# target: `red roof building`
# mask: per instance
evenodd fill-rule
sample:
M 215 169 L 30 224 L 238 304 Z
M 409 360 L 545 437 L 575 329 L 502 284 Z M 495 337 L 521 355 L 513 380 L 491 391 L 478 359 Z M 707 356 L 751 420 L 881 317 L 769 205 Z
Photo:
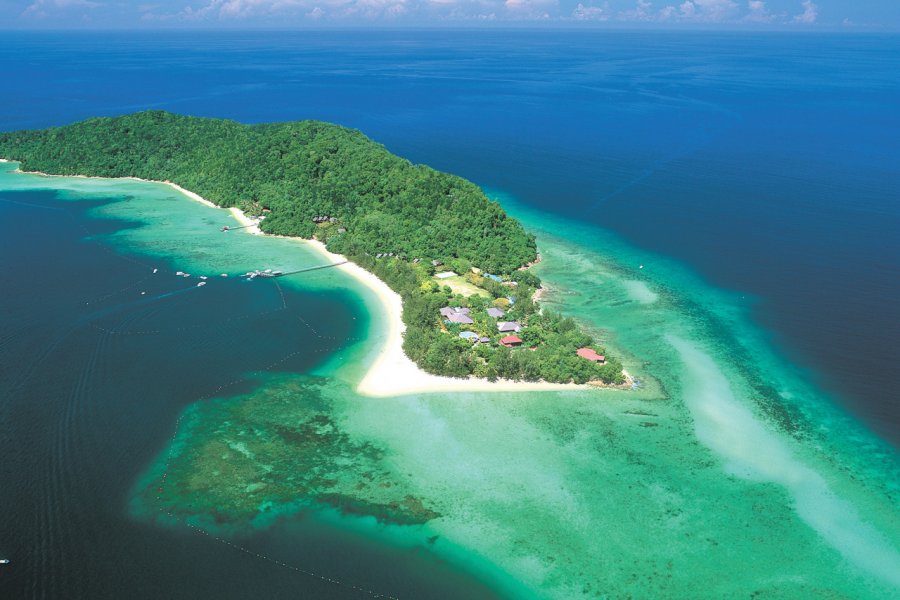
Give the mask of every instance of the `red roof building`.
M 577 350 L 577 355 L 581 357 L 596 363 L 601 364 L 605 364 L 605 356 L 597 354 L 593 349 L 589 348 L 581 348 Z
M 513 335 L 509 335 L 504 337 L 499 340 L 500 344 L 507 347 L 515 346 L 519 346 L 522 344 L 522 340 L 517 336 Z

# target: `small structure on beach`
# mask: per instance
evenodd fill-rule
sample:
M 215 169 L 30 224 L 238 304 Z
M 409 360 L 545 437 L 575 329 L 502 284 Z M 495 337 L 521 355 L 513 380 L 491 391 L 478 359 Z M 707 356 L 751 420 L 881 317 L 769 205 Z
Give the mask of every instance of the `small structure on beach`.
M 478 342 L 482 344 L 489 344 L 491 340 L 490 339 L 489 337 L 483 336 L 478 339 Z
M 495 318 L 500 318 L 504 316 L 505 312 L 501 309 L 495 307 L 491 307 L 486 310 L 489 317 Z
M 598 364 L 605 364 L 605 356 L 597 354 L 595 350 L 585 347 L 577 350 L 577 355 L 585 359 Z
M 502 346 L 509 347 L 514 347 L 522 345 L 522 340 L 518 336 L 514 335 L 510 335 L 504 337 L 499 340 L 499 342 Z
M 497 326 L 499 332 L 503 333 L 512 332 L 518 332 L 522 329 L 521 324 L 515 321 L 509 322 L 499 322 Z

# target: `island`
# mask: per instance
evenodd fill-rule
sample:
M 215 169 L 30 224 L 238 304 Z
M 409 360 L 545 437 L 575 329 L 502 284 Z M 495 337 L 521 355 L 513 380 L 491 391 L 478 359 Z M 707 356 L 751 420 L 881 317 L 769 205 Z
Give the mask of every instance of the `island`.
M 58 128 L 0 133 L 0 157 L 21 162 L 23 170 L 48 174 L 135 178 L 170 182 L 219 206 L 239 209 L 266 233 L 316 240 L 377 276 L 402 297 L 404 330 L 403 350 L 424 372 L 458 378 L 563 383 L 621 385 L 627 382 L 621 362 L 571 319 L 539 306 L 540 279 L 528 268 L 538 260 L 535 238 L 470 181 L 398 157 L 360 132 L 329 123 L 308 121 L 248 125 L 229 120 L 182 116 L 163 111 L 147 111 L 116 117 L 95 118 Z

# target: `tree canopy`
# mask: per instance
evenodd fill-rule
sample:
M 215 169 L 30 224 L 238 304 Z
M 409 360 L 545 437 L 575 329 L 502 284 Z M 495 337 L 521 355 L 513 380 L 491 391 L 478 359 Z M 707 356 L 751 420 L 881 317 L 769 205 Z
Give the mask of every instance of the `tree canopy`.
M 414 164 L 395 155 L 360 132 L 324 122 L 308 121 L 247 125 L 228 120 L 182 116 L 162 111 L 147 111 L 113 118 L 96 118 L 58 128 L 0 134 L 0 155 L 21 161 L 25 169 L 52 173 L 168 180 L 194 192 L 222 207 L 238 206 L 252 215 L 270 209 L 262 227 L 265 232 L 309 238 L 320 233 L 331 249 L 356 255 L 385 253 L 427 260 L 464 259 L 491 272 L 509 273 L 536 257 L 535 240 L 496 203 L 489 200 L 478 186 L 459 177 Z M 319 233 L 314 218 L 328 215 L 336 227 Z
M 406 332 L 403 349 L 421 368 L 433 374 L 531 380 L 624 383 L 621 363 L 614 357 L 599 365 L 576 356 L 577 348 L 596 345 L 572 320 L 542 310 L 531 300 L 541 281 L 521 266 L 536 259 L 535 238 L 471 182 L 397 157 L 357 131 L 318 121 L 247 125 L 227 120 L 181 116 L 162 111 L 150 111 L 110 118 L 96 118 L 58 128 L 0 133 L 0 156 L 21 161 L 24 169 L 62 175 L 132 177 L 173 182 L 223 207 L 237 206 L 249 214 L 267 214 L 260 227 L 270 233 L 320 239 L 331 250 L 347 256 L 382 279 L 403 297 Z M 433 280 L 433 261 L 439 261 L 461 273 L 486 295 L 456 296 Z M 486 314 L 489 305 L 505 309 L 505 319 L 521 322 L 523 348 L 502 347 L 496 320 Z M 475 320 L 465 330 L 488 343 L 461 339 L 462 328 L 441 319 L 439 310 L 447 305 L 468 307 Z

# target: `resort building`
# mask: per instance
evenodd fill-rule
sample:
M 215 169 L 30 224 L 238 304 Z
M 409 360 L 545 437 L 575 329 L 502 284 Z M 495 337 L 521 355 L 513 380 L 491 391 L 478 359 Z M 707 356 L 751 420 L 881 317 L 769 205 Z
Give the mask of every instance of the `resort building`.
M 599 364 L 605 364 L 605 356 L 597 354 L 593 349 L 589 348 L 581 348 L 577 350 L 577 355 L 583 358 Z
M 441 315 L 448 318 L 452 315 L 456 314 L 469 315 L 470 313 L 470 309 L 466 307 L 444 307 L 439 310 Z
M 455 313 L 446 318 L 450 323 L 459 324 L 474 324 L 474 320 L 465 314 L 459 313 Z
M 471 341 L 477 341 L 479 337 L 477 333 L 469 331 L 464 331 L 459 333 L 459 337 Z
M 486 310 L 489 317 L 498 318 L 505 316 L 505 312 L 501 309 L 494 307 L 491 307 Z
M 504 346 L 507 347 L 521 346 L 522 340 L 517 336 L 513 335 L 509 335 L 504 337 L 499 340 L 499 343 Z
M 497 326 L 498 326 L 498 331 L 502 333 L 513 332 L 519 332 L 521 329 L 521 325 L 515 321 L 510 322 L 499 322 Z
M 445 319 L 451 323 L 460 324 L 472 324 L 475 322 L 469 316 L 470 309 L 461 307 L 445 307 L 440 309 L 440 313 Z

